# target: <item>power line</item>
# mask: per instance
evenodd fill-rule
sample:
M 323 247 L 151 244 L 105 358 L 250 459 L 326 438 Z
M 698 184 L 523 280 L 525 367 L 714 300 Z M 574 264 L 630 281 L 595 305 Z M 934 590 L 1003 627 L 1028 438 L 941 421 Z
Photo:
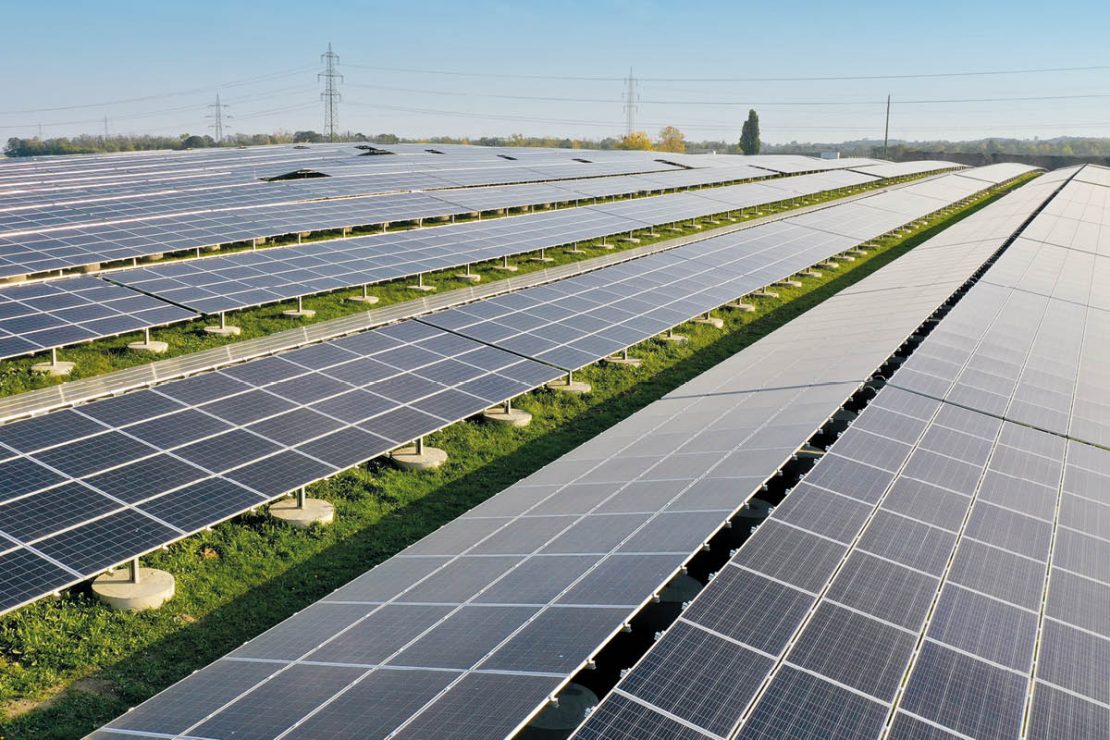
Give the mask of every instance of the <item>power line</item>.
M 770 82 L 844 81 L 947 78 L 983 76 L 994 76 L 1110 70 L 1110 65 L 1092 65 L 1092 66 L 973 71 L 875 75 L 848 75 L 757 77 L 640 77 L 639 81 L 677 83 L 730 82 L 757 83 Z M 508 79 L 614 82 L 626 79 L 603 76 L 580 76 L 474 72 L 451 70 L 437 70 L 375 66 L 349 63 L 347 67 L 371 70 L 435 75 Z
M 347 87 L 425 95 L 464 97 L 476 97 L 544 102 L 613 104 L 617 98 L 590 98 L 494 93 L 470 91 L 421 89 L 346 82 Z M 736 106 L 759 106 L 763 107 L 784 106 L 843 107 L 852 106 L 885 105 L 885 99 L 863 100 L 816 100 L 743 101 L 723 100 L 643 99 L 637 94 L 637 103 L 661 105 Z M 910 99 L 898 101 L 903 105 L 960 104 L 971 103 L 1018 102 L 1051 101 L 1087 99 L 1110 99 L 1110 93 L 1084 93 L 1064 95 L 1030 95 L 1007 97 Z M 636 78 L 637 87 L 642 78 Z M 621 100 L 626 100 L 626 94 L 622 94 Z M 626 84 L 629 78 L 622 78 Z
M 341 96 L 338 90 L 338 83 L 343 81 L 343 76 L 336 71 L 339 60 L 339 56 L 333 52 L 331 44 L 329 41 L 327 52 L 320 56 L 325 65 L 325 71 L 318 74 L 318 80 L 323 79 L 325 83 L 325 89 L 320 98 L 324 101 L 324 131 L 331 142 L 335 142 L 338 119 L 338 104 L 341 100 Z

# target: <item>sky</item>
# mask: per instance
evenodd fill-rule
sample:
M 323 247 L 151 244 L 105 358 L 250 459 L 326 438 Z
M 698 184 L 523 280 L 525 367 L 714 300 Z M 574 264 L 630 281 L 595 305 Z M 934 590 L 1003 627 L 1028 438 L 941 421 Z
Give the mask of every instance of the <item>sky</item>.
M 112 0 L 13 0 L 4 7 L 4 38 L 0 53 L 0 138 L 100 133 L 211 134 L 210 105 L 218 93 L 226 106 L 225 132 L 323 129 L 321 54 L 331 42 L 343 76 L 338 128 L 367 134 L 394 133 L 403 137 L 536 135 L 594 139 L 624 134 L 628 72 L 636 79 L 635 127 L 654 136 L 663 125 L 677 125 L 690 140 L 736 140 L 749 107 L 758 110 L 766 142 L 831 142 L 883 136 L 886 96 L 892 95 L 890 138 L 911 140 L 1110 136 L 1110 3 L 963 2 L 714 2 L 630 0 L 519 2 L 352 2 L 347 0 L 177 3 Z M 1065 68 L 1070 71 L 969 74 Z

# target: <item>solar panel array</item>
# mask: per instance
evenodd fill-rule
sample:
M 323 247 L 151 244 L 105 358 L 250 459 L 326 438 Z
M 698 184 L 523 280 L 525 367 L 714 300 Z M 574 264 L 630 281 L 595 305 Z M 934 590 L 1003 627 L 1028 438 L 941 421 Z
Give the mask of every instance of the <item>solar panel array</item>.
M 616 208 L 623 203 L 604 206 L 620 211 L 620 215 L 587 208 L 536 213 L 510 219 L 464 224 L 423 232 L 397 232 L 261 253 L 245 253 L 195 262 L 176 262 L 153 268 L 117 271 L 109 279 L 85 278 L 0 289 L 0 298 L 19 303 L 8 307 L 19 320 L 0 332 L 0 359 L 196 317 L 194 311 L 210 313 L 407 276 L 541 248 L 660 223 L 659 219 L 685 218 L 694 213 L 763 204 L 821 190 L 859 184 L 864 177 L 849 171 L 788 178 L 803 180 L 773 187 L 751 184 L 701 191 L 705 198 L 683 193 L 663 196 L 632 208 Z M 82 295 L 110 296 L 114 310 L 92 307 L 54 317 L 41 307 L 82 305 L 88 302 Z M 291 228 L 310 226 L 304 215 L 284 214 Z M 306 208 L 330 209 L 351 201 L 340 201 L 305 204 Z M 237 221 L 229 216 L 229 223 L 212 229 L 212 233 L 231 233 Z M 26 301 L 20 297 L 51 295 L 49 300 Z M 483 197 L 479 189 L 471 191 L 477 199 Z
M 944 244 L 926 244 L 554 462 L 230 654 L 111 723 L 97 737 L 166 734 L 187 737 L 225 736 L 266 717 L 263 734 L 302 737 L 502 737 L 516 731 L 687 561 L 931 312 L 981 264 L 1049 192 L 1028 186 L 955 226 L 961 231 Z
M 166 156 L 44 159 L 27 162 L 0 162 L 0 278 L 45 272 L 256 238 L 267 238 L 310 229 L 334 229 L 460 213 L 452 195 L 471 202 L 470 187 L 511 183 L 560 182 L 570 193 L 552 186 L 538 203 L 661 190 L 770 176 L 777 173 L 826 170 L 830 166 L 820 160 L 793 156 L 761 158 L 757 167 L 737 156 L 697 157 L 675 155 L 680 161 L 663 160 L 651 152 L 532 150 L 512 155 L 488 148 L 449 147 L 441 157 L 418 147 L 392 147 L 400 156 L 365 157 L 349 146 L 315 148 L 307 153 L 279 146 L 233 153 Z M 524 205 L 513 188 L 501 188 L 504 199 L 499 205 L 492 192 L 483 196 L 493 209 Z M 299 170 L 310 170 L 327 176 L 276 182 L 260 180 Z M 394 193 L 389 198 L 361 197 L 350 203 L 320 205 L 318 201 Z M 434 191 L 435 196 L 412 191 Z
M 1086 167 L 1064 187 L 909 358 L 861 415 L 577 733 L 581 738 L 629 737 L 666 727 L 688 737 L 1104 737 L 1110 730 L 1105 668 L 1110 650 L 1110 529 L 1110 451 L 1089 442 L 1103 433 L 1110 394 L 1106 374 L 1107 307 L 1090 242 L 1070 242 L 1068 247 L 1030 242 L 1024 235 L 1052 233 L 1065 217 L 1087 225 L 1106 219 L 1085 185 L 1105 172 Z
M 625 202 L 525 214 L 502 219 L 446 225 L 424 231 L 384 233 L 331 241 L 112 272 L 110 280 L 206 314 L 226 311 L 317 293 L 389 280 L 628 232 L 668 223 L 790 198 L 800 192 L 815 193 L 829 188 L 831 182 L 860 183 L 849 172 L 833 180 L 828 175 L 798 176 L 806 181 L 793 183 L 789 192 L 759 184 L 726 186 L 715 190 L 662 195 Z
M 216 192 L 189 193 L 189 197 L 197 202 L 177 206 L 182 211 L 153 216 L 119 214 L 111 218 L 31 230 L 19 222 L 0 236 L 0 258 L 7 261 L 0 268 L 0 276 L 35 273 L 249 240 L 309 231 L 328 230 L 467 214 L 476 210 L 502 209 L 536 204 L 561 203 L 591 197 L 586 191 L 601 189 L 608 196 L 684 186 L 679 180 L 670 185 L 629 177 L 597 177 L 605 183 L 599 186 L 588 181 L 583 191 L 573 187 L 579 180 L 567 180 L 565 187 L 542 185 L 433 190 L 434 194 L 417 192 L 364 196 L 367 185 L 350 184 L 351 193 L 339 192 L 310 201 L 311 193 L 254 193 L 253 201 L 240 187 L 223 195 L 227 203 L 220 208 Z M 707 171 L 698 184 L 715 183 L 765 176 L 769 173 L 751 168 Z M 41 220 L 43 215 L 9 211 L 8 220 L 22 219 Z M 56 209 L 50 208 L 47 218 L 52 218 Z
M 710 311 L 729 301 L 773 283 L 935 211 L 969 194 L 967 184 L 983 189 L 977 181 L 951 176 L 927 184 L 930 196 L 917 195 L 915 185 L 687 245 L 623 265 L 435 314 L 421 319 L 433 325 L 572 371 L 653 336 L 691 316 Z M 933 198 L 948 185 L 951 191 L 948 200 Z
M 338 371 L 322 370 L 323 378 L 307 374 L 296 360 L 269 358 L 105 401 L 0 427 L 0 449 L 8 450 L 0 466 L 0 497 L 12 499 L 10 512 L 38 511 L 45 524 L 24 536 L 11 536 L 10 552 L 0 555 L 0 575 L 6 568 L 14 577 L 0 580 L 0 604 L 10 609 L 26 600 L 148 550 L 385 451 L 542 384 L 559 374 L 551 365 L 521 358 L 542 355 L 516 347 L 516 354 L 416 321 L 411 321 L 303 350 L 307 357 L 323 356 L 325 365 L 343 363 Z M 349 346 L 389 349 L 394 334 L 428 338 L 460 354 L 482 347 L 494 356 L 526 363 L 523 376 L 500 382 L 452 375 L 465 370 L 454 366 L 423 346 L 353 362 L 342 349 Z M 98 518 L 110 513 L 111 526 L 133 527 L 137 521 L 143 531 L 93 559 L 85 552 L 74 562 L 51 552 L 75 539 L 86 549 L 116 535 Z M 69 487 L 79 499 L 92 493 L 101 506 L 122 508 L 93 511 L 91 521 L 67 498 L 53 500 L 50 492 Z M 701 307 L 672 305 L 668 318 L 673 325 L 695 316 Z M 214 496 L 215 485 L 226 487 L 226 503 L 196 509 L 198 498 Z M 771 281 L 799 268 L 791 262 L 789 268 L 769 266 L 762 275 Z M 627 264 L 592 272 L 604 282 L 611 273 L 627 274 Z M 180 499 L 188 509 L 189 520 L 173 523 Z M 149 500 L 152 506 L 169 508 L 164 516 L 135 506 Z M 425 377 L 422 366 L 433 363 L 446 375 Z M 22 577 L 18 574 L 39 569 L 50 570 L 49 578 Z M 646 273 L 652 272 L 651 257 L 630 263 Z M 580 312 L 579 321 L 595 327 L 604 320 Z M 347 440 L 363 456 L 336 467 L 351 455 Z M 139 433 L 145 423 L 154 423 L 154 437 Z M 180 400 L 188 409 L 163 402 L 162 396 Z M 315 442 L 321 435 L 336 435 L 334 443 Z M 107 407 L 110 417 L 96 421 L 95 414 Z M 110 411 L 117 405 L 129 410 L 121 417 Z M 340 424 L 363 426 L 353 433 Z M 334 459 L 327 444 L 339 445 Z M 405 421 L 394 429 L 393 415 Z M 127 492 L 136 483 L 142 495 Z M 55 502 L 64 510 L 53 515 Z M 161 423 L 152 417 L 169 414 Z M 116 484 L 125 490 L 104 490 Z

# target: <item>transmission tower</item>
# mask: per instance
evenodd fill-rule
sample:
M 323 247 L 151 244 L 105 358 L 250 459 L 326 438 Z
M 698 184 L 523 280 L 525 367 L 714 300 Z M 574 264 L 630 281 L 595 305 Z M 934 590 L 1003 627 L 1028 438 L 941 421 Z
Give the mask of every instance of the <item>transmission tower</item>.
M 638 102 L 640 98 L 637 89 L 637 80 L 634 78 L 631 67 L 626 81 L 626 90 L 623 96 L 626 121 L 626 137 L 631 135 L 635 127 L 635 116 L 638 111 Z
M 325 70 L 318 74 L 318 80 L 323 79 L 325 83 L 325 90 L 320 94 L 324 104 L 324 132 L 330 142 L 335 142 L 338 122 L 338 104 L 341 100 L 341 95 L 338 90 L 338 84 L 343 81 L 343 76 L 337 72 L 339 56 L 332 51 L 331 43 L 329 43 L 327 52 L 322 55 L 321 59 L 325 66 Z
M 208 127 L 213 129 L 216 142 L 221 144 L 224 140 L 224 127 L 223 125 L 225 117 L 229 119 L 233 116 L 224 113 L 228 106 L 227 104 L 222 104 L 220 98 L 219 93 L 216 93 L 215 103 L 207 105 L 208 110 L 211 112 L 205 116 L 213 121 Z

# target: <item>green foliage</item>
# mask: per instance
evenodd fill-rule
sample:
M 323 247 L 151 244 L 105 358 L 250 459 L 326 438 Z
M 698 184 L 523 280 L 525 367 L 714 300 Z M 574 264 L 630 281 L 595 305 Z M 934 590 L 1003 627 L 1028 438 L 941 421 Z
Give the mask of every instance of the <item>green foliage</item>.
M 312 130 L 295 131 L 292 139 L 294 143 L 321 143 L 327 140 L 323 134 L 322 134 Z
M 741 151 L 746 155 L 754 155 L 760 153 L 762 146 L 760 138 L 759 120 L 758 115 L 754 109 L 750 109 L 747 120 L 743 123 L 739 144 Z

